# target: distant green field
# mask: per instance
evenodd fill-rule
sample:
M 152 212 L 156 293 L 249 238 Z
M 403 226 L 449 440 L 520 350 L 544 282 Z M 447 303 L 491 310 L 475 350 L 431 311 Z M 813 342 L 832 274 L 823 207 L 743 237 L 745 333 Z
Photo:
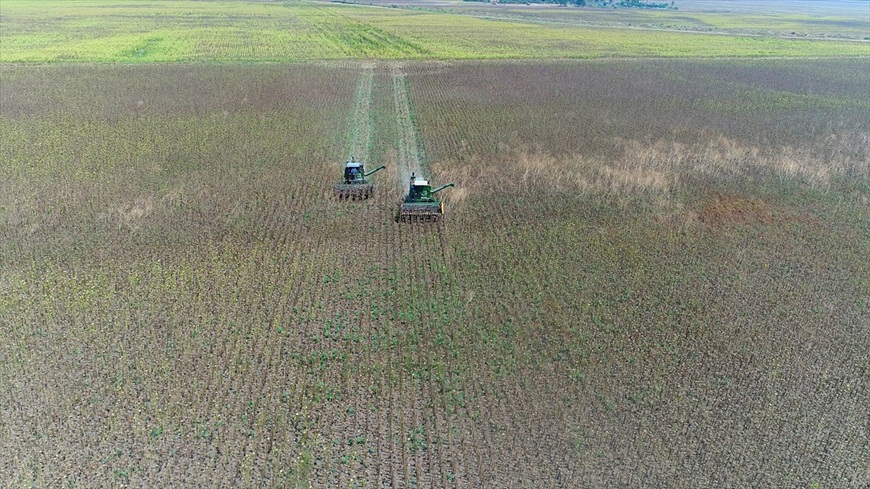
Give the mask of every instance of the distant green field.
M 144 3 L 127 0 L 104 2 L 89 0 L 4 0 L 0 15 L 0 62 L 169 62 L 192 61 L 215 62 L 280 62 L 322 59 L 456 59 L 650 57 L 737 57 L 870 56 L 869 43 L 849 41 L 819 41 L 758 36 L 727 36 L 659 30 L 646 30 L 554 23 L 532 23 L 516 18 L 492 19 L 455 13 L 293 1 L 279 2 L 217 1 L 157 1 Z M 728 22 L 710 13 L 704 20 L 711 24 Z

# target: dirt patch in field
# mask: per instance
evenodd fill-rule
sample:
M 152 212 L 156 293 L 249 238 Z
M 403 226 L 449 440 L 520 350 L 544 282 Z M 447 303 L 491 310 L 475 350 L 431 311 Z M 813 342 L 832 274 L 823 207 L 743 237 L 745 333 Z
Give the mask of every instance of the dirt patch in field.
M 154 209 L 154 200 L 152 196 L 147 195 L 138 197 L 132 201 L 128 201 L 116 207 L 113 211 L 117 218 L 118 230 L 125 226 L 131 230 L 137 230 L 141 227 L 142 221 L 150 215 Z
M 737 197 L 733 195 L 716 194 L 702 204 L 698 217 L 699 222 L 712 226 L 720 226 L 733 223 L 771 223 L 774 219 L 774 213 L 766 203 L 758 199 Z
M 715 192 L 703 201 L 697 214 L 697 221 L 711 227 L 718 227 L 736 224 L 750 224 L 770 225 L 792 223 L 812 223 L 816 220 L 811 216 L 795 212 L 791 210 L 770 204 L 758 198 L 748 198 L 735 195 Z

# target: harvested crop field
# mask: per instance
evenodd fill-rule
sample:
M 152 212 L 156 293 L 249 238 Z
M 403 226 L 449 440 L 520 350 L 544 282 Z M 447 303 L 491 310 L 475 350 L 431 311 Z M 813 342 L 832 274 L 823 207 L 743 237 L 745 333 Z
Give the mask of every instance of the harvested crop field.
M 0 397 L 0 487 L 298 487 L 436 488 L 521 487 L 863 487 L 867 485 L 870 324 L 870 75 L 864 60 L 665 61 L 351 62 L 284 65 L 0 66 Z M 445 216 L 438 224 L 407 225 L 394 220 L 411 170 L 438 184 L 456 182 L 443 193 Z M 339 201 L 331 191 L 351 153 L 387 170 L 374 175 L 375 195 L 364 201 Z

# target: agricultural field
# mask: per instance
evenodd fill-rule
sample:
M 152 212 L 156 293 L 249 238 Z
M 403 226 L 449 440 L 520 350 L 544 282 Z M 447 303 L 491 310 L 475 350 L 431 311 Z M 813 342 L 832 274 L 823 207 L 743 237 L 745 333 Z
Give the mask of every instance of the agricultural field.
M 0 487 L 354 487 L 358 488 L 599 487 L 867 487 L 870 318 L 870 76 L 865 59 L 794 60 L 402 61 L 339 61 L 289 64 L 3 65 L 0 104 Z M 435 185 L 455 181 L 444 193 L 446 215 L 438 225 L 408 225 L 394 222 L 409 171 L 425 172 Z M 366 201 L 338 201 L 331 192 L 349 155 L 388 169 L 375 175 L 376 194 Z
M 870 57 L 870 21 L 865 4 L 843 0 L 846 10 L 833 8 L 827 16 L 797 13 L 656 12 L 613 12 L 606 9 L 578 9 L 499 7 L 494 9 L 467 2 L 442 2 L 446 7 L 417 7 L 418 2 L 405 2 L 402 9 L 368 5 L 346 5 L 295 0 L 279 1 L 234 1 L 162 0 L 145 2 L 86 0 L 4 0 L 0 15 L 0 63 L 30 63 L 277 62 L 294 62 L 318 60 L 417 60 L 648 57 Z
M 870 22 L 866 0 L 765 1 L 763 12 L 747 2 L 683 0 L 679 10 L 655 11 L 488 5 L 450 0 L 371 0 L 354 5 L 310 1 L 195 1 L 3 0 L 0 17 L 0 487 L 541 488 L 614 487 L 868 487 L 870 376 Z M 446 212 L 436 224 L 396 222 L 411 173 L 456 186 L 441 193 Z M 379 171 L 371 199 L 342 201 L 332 190 L 350 156 Z

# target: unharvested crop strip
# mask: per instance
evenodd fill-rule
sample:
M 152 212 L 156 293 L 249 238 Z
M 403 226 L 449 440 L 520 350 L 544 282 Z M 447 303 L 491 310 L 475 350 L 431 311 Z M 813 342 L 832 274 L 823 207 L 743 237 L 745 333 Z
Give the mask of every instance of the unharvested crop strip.
M 402 353 L 407 346 L 407 334 L 401 330 L 396 330 L 397 342 L 395 346 L 390 349 L 390 365 L 388 371 L 391 377 L 390 416 L 390 433 L 392 442 L 390 446 L 391 476 L 393 488 L 408 486 L 410 476 L 405 438 L 407 431 L 405 408 L 407 401 L 405 397 L 405 381 L 407 374 L 404 370 L 404 361 Z M 402 313 L 407 306 L 407 293 L 403 283 L 405 276 L 402 264 L 407 254 L 405 243 L 400 240 L 398 244 L 392 248 L 396 250 L 393 271 L 393 284 L 396 289 L 396 298 L 391 309 L 393 316 L 393 322 L 400 326 Z
M 445 453 L 453 449 L 452 445 L 445 443 L 450 427 L 439 415 L 440 411 L 436 408 L 443 403 L 443 385 L 437 370 L 436 356 L 440 352 L 443 359 L 446 355 L 438 339 L 438 333 L 441 329 L 439 313 L 443 303 L 443 280 L 435 262 L 441 257 L 439 236 L 441 227 L 439 222 L 437 234 L 428 233 L 426 258 L 423 276 L 428 279 L 424 281 L 427 304 L 424 313 L 427 318 L 426 325 L 428 344 L 425 361 L 428 374 L 425 385 L 427 414 L 430 420 L 431 430 L 427 431 L 428 443 L 431 451 L 429 455 L 432 481 L 433 486 L 447 487 Z
M 445 304 L 444 289 L 447 284 L 438 268 L 437 263 L 432 263 L 443 255 L 435 252 L 427 254 L 426 267 L 423 274 L 431 279 L 426 281 L 427 295 L 430 299 L 430 304 L 426 311 L 429 335 L 429 339 L 432 345 L 427 360 L 427 367 L 430 371 L 429 381 L 426 385 L 428 394 L 427 398 L 431 406 L 432 425 L 434 429 L 434 443 L 433 436 L 429 436 L 429 446 L 437 453 L 438 461 L 431 466 L 437 471 L 437 479 L 441 487 L 449 487 L 454 485 L 448 482 L 447 472 L 452 473 L 455 479 L 456 468 L 452 463 L 445 461 L 454 459 L 452 453 L 454 449 L 451 441 L 450 424 L 444 416 L 447 412 L 444 400 L 446 391 L 444 381 L 437 373 L 432 372 L 433 366 L 437 365 L 437 357 L 440 352 L 445 365 L 449 362 L 449 352 L 439 351 L 438 333 L 442 331 L 441 307 Z M 441 227 L 439 222 L 438 244 L 441 244 Z M 432 304 L 436 305 L 434 312 Z M 432 330 L 437 331 L 433 336 Z
M 375 487 L 394 487 L 393 467 L 392 458 L 395 451 L 391 442 L 393 433 L 392 422 L 394 386 L 391 375 L 395 366 L 394 356 L 396 352 L 392 343 L 393 330 L 390 316 L 396 307 L 396 298 L 390 285 L 395 283 L 394 264 L 397 263 L 395 241 L 395 229 L 389 225 L 385 230 L 382 241 L 383 269 L 379 275 L 383 290 L 389 291 L 380 302 L 382 306 L 381 318 L 378 322 L 377 341 L 378 387 L 376 401 L 379 432 L 377 440 L 377 478 Z
M 374 257 L 366 271 L 365 276 L 368 284 L 366 297 L 370 298 L 371 302 L 364 310 L 364 316 L 361 320 L 361 345 L 366 345 L 365 349 L 364 362 L 365 375 L 363 384 L 360 388 L 360 395 L 364 402 L 361 407 L 362 413 L 365 417 L 364 432 L 366 436 L 365 448 L 362 462 L 364 473 L 364 482 L 375 488 L 379 468 L 382 463 L 372 457 L 376 456 L 377 440 L 376 431 L 379 427 L 378 423 L 377 400 L 373 395 L 372 388 L 375 382 L 373 370 L 376 363 L 380 369 L 382 362 L 374 362 L 380 356 L 380 352 L 374 352 L 372 346 L 372 337 L 382 329 L 376 326 L 386 308 L 383 297 L 379 292 L 384 290 L 383 271 L 385 267 L 383 259 L 377 259 L 378 254 L 383 253 L 382 238 L 383 232 L 379 232 L 375 238 L 366 241 L 366 256 Z M 373 205 L 367 210 L 372 219 L 377 219 Z M 378 318 L 374 317 L 373 306 L 378 310 Z M 376 196 L 376 202 L 382 200 L 380 196 Z
M 280 419 L 273 421 L 264 417 L 266 410 L 261 408 L 262 400 L 267 400 L 266 405 L 271 407 L 267 412 L 276 412 L 275 406 L 278 395 L 275 386 L 283 384 L 276 381 L 277 374 L 282 373 L 284 362 L 282 351 L 283 341 L 269 341 L 278 331 L 272 328 L 285 323 L 285 307 L 279 307 L 279 312 L 275 314 L 269 314 L 265 319 L 265 324 L 269 326 L 260 336 L 271 346 L 268 359 L 261 364 L 263 371 L 259 373 L 262 380 L 259 394 L 256 399 L 258 423 L 264 427 L 271 424 L 271 428 L 268 432 L 267 445 L 258 447 L 257 454 L 261 454 L 264 450 L 267 454 L 271 452 L 276 428 L 279 424 Z M 283 273 L 277 273 L 273 275 L 278 280 L 286 281 L 291 284 L 295 283 L 296 277 L 295 273 L 289 277 L 285 277 Z M 274 294 L 268 300 L 273 303 L 282 304 L 281 298 Z
M 302 329 L 303 345 L 300 351 L 308 361 L 306 376 L 307 382 L 305 391 L 315 391 L 317 415 L 311 418 L 316 431 L 317 440 L 314 446 L 315 450 L 313 465 L 313 479 L 319 485 L 325 486 L 329 476 L 332 454 L 328 444 L 330 432 L 328 406 L 322 397 L 322 392 L 317 392 L 322 386 L 327 388 L 332 378 L 332 363 L 337 359 L 327 359 L 328 365 L 315 366 L 311 354 L 323 349 L 321 355 L 329 355 L 326 344 L 320 342 L 323 324 L 330 319 L 328 312 L 333 308 L 322 306 L 331 302 L 326 289 L 322 284 L 330 259 L 328 248 L 319 243 L 314 252 L 316 264 L 312 268 L 307 287 L 316 292 L 311 295 L 309 303 L 314 311 L 307 320 L 307 327 Z M 310 400 L 304 403 L 306 409 L 313 407 Z M 323 221 L 315 224 L 324 225 Z
M 371 472 L 371 463 L 369 446 L 372 442 L 373 427 L 370 396 L 372 353 L 366 346 L 371 335 L 373 326 L 372 322 L 371 305 L 363 302 L 358 310 L 359 316 L 357 322 L 359 338 L 356 344 L 353 364 L 361 366 L 361 370 L 351 377 L 353 387 L 349 390 L 355 411 L 353 415 L 358 421 L 355 425 L 353 441 L 352 460 L 353 465 L 349 471 L 352 475 L 352 480 L 341 480 L 341 486 L 346 487 L 357 484 L 360 479 L 367 485 L 373 484 L 369 476 Z M 369 298 L 373 303 L 377 301 L 375 284 L 379 283 L 376 277 L 370 275 L 372 269 L 370 261 L 366 260 L 361 275 L 366 284 L 363 297 Z M 376 239 L 368 239 L 363 242 L 363 257 L 374 257 L 377 252 Z M 367 215 L 373 214 L 372 210 L 368 205 L 365 210 Z M 358 437 L 362 437 L 363 442 L 362 446 L 358 446 Z M 361 450 L 362 456 L 357 455 Z
M 261 284 L 254 282 L 253 286 L 242 287 L 240 282 L 234 289 L 245 292 L 245 297 L 239 296 L 236 300 L 241 311 L 237 317 L 233 318 L 233 322 L 247 323 L 247 327 L 241 327 L 237 335 L 236 346 L 237 348 L 233 357 L 241 367 L 235 371 L 236 386 L 233 388 L 235 409 L 230 412 L 231 419 L 245 420 L 235 430 L 243 438 L 239 452 L 241 459 L 237 463 L 235 480 L 243 485 L 254 476 L 253 458 L 255 454 L 250 447 L 252 437 L 247 435 L 253 430 L 256 414 L 260 400 L 254 398 L 258 383 L 257 379 L 262 361 L 258 348 L 265 333 L 254 329 L 254 324 L 259 325 L 268 323 L 262 315 L 262 307 L 258 304 L 250 303 L 251 296 L 261 291 Z M 260 272 L 259 254 L 249 251 L 243 269 L 244 275 L 243 279 L 252 279 Z M 247 307 L 242 307 L 247 302 Z
M 405 429 L 403 392 L 405 375 L 403 371 L 403 360 L 401 354 L 405 347 L 406 336 L 398 330 L 398 344 L 390 346 L 390 362 L 387 371 L 390 378 L 390 387 L 389 406 L 387 411 L 389 418 L 389 431 L 388 446 L 386 451 L 389 457 L 391 486 L 396 489 L 407 484 L 408 478 L 403 428 Z M 395 251 L 392 270 L 392 284 L 396 291 L 396 300 L 392 301 L 391 314 L 393 323 L 399 323 L 399 312 L 403 309 L 406 298 L 403 293 L 403 289 L 399 285 L 403 277 L 401 271 L 401 262 L 405 254 L 403 244 L 400 240 L 393 248 Z M 392 337 L 392 325 L 390 325 Z
M 277 296 L 279 283 L 284 282 L 295 283 L 297 265 L 301 249 L 293 247 L 293 243 L 287 241 L 288 230 L 284 228 L 277 216 L 287 211 L 281 206 L 272 206 L 269 218 L 270 224 L 257 230 L 261 237 L 260 242 L 268 242 L 270 233 L 275 233 L 279 238 L 281 254 L 275 254 L 271 248 L 255 248 L 249 252 L 250 277 L 257 276 L 264 263 L 276 267 L 273 273 L 265 274 L 266 277 L 272 277 L 272 281 L 260 283 L 248 292 L 259 293 L 259 305 L 255 302 L 248 311 L 260 311 L 260 320 L 254 322 L 266 328 L 249 331 L 250 339 L 247 354 L 257 363 L 252 374 L 257 380 L 251 379 L 247 383 L 247 395 L 237 395 L 242 400 L 249 400 L 246 404 L 250 409 L 247 422 L 244 426 L 243 435 L 256 429 L 261 432 L 267 429 L 269 422 L 264 416 L 264 401 L 267 406 L 273 404 L 276 397 L 270 381 L 281 368 L 280 362 L 276 365 L 275 358 L 281 356 L 281 342 L 270 342 L 269 338 L 274 334 L 273 328 L 277 320 L 282 323 L 284 307 L 272 304 L 282 304 L 281 297 Z M 225 482 L 237 483 L 241 480 L 246 481 L 262 476 L 262 467 L 246 464 L 233 471 L 225 472 Z M 250 447 L 250 436 L 245 436 L 241 451 L 252 462 L 260 456 L 263 447 Z M 279 256 L 293 257 L 292 277 L 286 277 L 287 263 L 292 261 L 279 259 Z M 272 425 L 265 443 L 270 446 L 275 437 L 275 425 Z M 258 200 L 256 208 L 262 208 L 265 201 Z M 261 354 L 264 343 L 271 347 Z M 221 421 L 229 421 L 231 418 L 219 417 Z M 291 252 L 284 254 L 285 249 Z M 272 450 L 267 446 L 266 451 Z
M 426 299 L 419 294 L 421 278 L 425 279 L 420 272 L 422 262 L 427 258 L 419 248 L 419 228 L 413 228 L 410 234 L 412 239 L 404 241 L 408 244 L 406 279 L 408 284 L 408 301 L 405 309 L 410 315 L 408 326 L 411 332 L 410 359 L 411 370 L 405 372 L 404 378 L 414 379 L 416 374 L 420 375 L 419 382 L 412 381 L 406 390 L 408 394 L 408 402 L 405 408 L 409 408 L 408 419 L 403 433 L 407 433 L 408 445 L 406 449 L 413 457 L 413 466 L 408 462 L 409 473 L 413 469 L 413 479 L 419 484 L 422 478 L 424 487 L 428 481 L 422 459 L 422 452 L 418 438 L 421 434 L 420 430 L 426 431 L 426 427 L 421 418 L 421 401 L 420 390 L 423 382 L 420 357 L 421 337 L 421 325 L 423 318 L 418 308 L 420 301 Z
M 298 299 L 298 270 L 302 252 L 301 246 L 294 246 L 294 241 L 290 239 L 291 231 L 284 226 L 279 217 L 286 211 L 284 206 L 276 205 L 271 212 L 271 229 L 280 236 L 277 250 L 280 256 L 288 258 L 278 261 L 278 270 L 269 302 L 277 305 L 275 314 L 270 316 L 270 326 L 277 326 L 277 330 L 268 334 L 280 334 L 289 322 L 288 313 Z M 283 446 L 280 441 L 286 440 L 286 426 L 290 426 L 286 410 L 281 409 L 281 404 L 289 397 L 285 388 L 287 377 L 299 377 L 288 372 L 293 366 L 288 364 L 290 360 L 287 354 L 287 338 L 290 334 L 289 329 L 278 341 L 274 341 L 272 356 L 278 358 L 277 368 L 270 368 L 261 388 L 263 395 L 269 396 L 269 412 L 277 413 L 268 434 L 268 444 L 265 450 L 267 454 L 267 465 L 274 473 L 279 470 L 277 464 L 283 462 L 275 446 Z M 292 404 L 288 409 L 292 410 Z
M 333 339 L 334 348 L 339 352 L 341 363 L 333 362 L 327 375 L 327 379 L 336 381 L 341 388 L 342 400 L 355 402 L 357 398 L 356 382 L 361 355 L 355 348 L 354 336 L 359 333 L 352 325 L 353 317 L 362 313 L 360 307 L 353 303 L 349 308 L 342 294 L 354 285 L 354 279 L 365 276 L 365 262 L 355 260 L 342 268 L 337 296 L 330 300 L 325 316 L 332 326 L 338 325 L 344 333 L 330 332 L 341 336 Z M 328 467 L 335 465 L 335 470 L 328 470 L 326 484 L 330 486 L 345 487 L 351 483 L 349 478 L 361 468 L 354 455 L 357 448 L 353 441 L 361 436 L 354 422 L 357 418 L 355 410 L 352 415 L 348 411 L 349 406 L 355 409 L 354 404 L 332 402 L 324 407 L 324 412 L 330 414 L 326 418 L 333 421 L 323 429 L 329 434 L 328 438 L 334 442 L 339 441 L 338 446 L 333 445 L 333 452 L 328 459 L 329 463 Z M 361 242 L 350 242 L 345 246 L 339 247 L 339 256 L 368 256 L 368 239 Z M 355 366 L 357 373 L 348 373 L 349 366 Z M 372 209 L 363 205 L 360 211 L 367 213 Z
M 218 379 L 226 379 L 220 372 L 226 364 L 226 359 L 230 357 L 228 352 L 235 351 L 239 336 L 230 333 L 229 328 L 223 328 L 230 322 L 227 315 L 239 310 L 239 301 L 233 300 L 234 307 L 229 311 L 216 319 L 216 326 L 224 330 L 217 336 L 226 340 L 213 346 L 218 367 L 206 374 L 207 380 L 202 387 L 202 392 L 192 399 L 197 398 L 201 399 L 198 410 L 191 409 L 194 414 L 187 419 L 187 424 L 178 427 L 181 431 L 181 437 L 185 440 L 181 456 L 169 458 L 167 464 L 164 469 L 168 477 L 176 477 L 176 473 L 186 473 L 188 479 L 195 477 L 197 473 L 201 473 L 200 468 L 196 467 L 198 445 L 203 445 L 203 440 L 197 437 L 199 426 L 207 409 L 208 402 L 215 402 L 226 389 L 213 387 L 213 383 L 222 384 Z M 221 279 L 227 280 L 228 276 L 219 272 L 212 282 L 217 290 L 225 290 L 229 283 L 223 283 Z M 210 249 L 210 260 L 225 258 L 229 251 Z M 220 270 L 220 262 L 215 264 L 215 270 Z M 184 385 L 184 380 L 172 383 Z M 178 399 L 178 403 L 183 405 L 183 399 Z M 172 317 L 182 317 L 177 314 L 172 314 Z M 186 375 L 192 375 L 189 371 Z
M 298 443 L 293 443 L 293 453 L 285 453 L 286 460 L 276 456 L 271 465 L 272 474 L 283 472 L 288 459 L 295 464 L 301 463 L 300 457 L 307 450 L 305 433 L 297 433 L 300 424 L 304 430 L 308 429 L 305 425 L 308 418 L 305 408 L 306 376 L 303 369 L 295 366 L 292 354 L 288 359 L 287 351 L 298 353 L 306 351 L 300 346 L 304 340 L 304 333 L 295 327 L 299 316 L 287 318 L 286 311 L 304 311 L 303 304 L 308 303 L 303 296 L 310 287 L 311 277 L 318 265 L 316 257 L 304 259 L 305 250 L 300 247 L 293 255 L 291 276 L 285 287 L 289 293 L 287 298 L 282 301 L 282 297 L 273 295 L 270 299 L 287 305 L 280 308 L 277 317 L 270 317 L 266 323 L 270 325 L 277 324 L 287 329 L 284 340 L 274 342 L 267 364 L 267 374 L 289 370 L 282 376 L 286 377 L 295 371 L 291 378 L 295 386 L 292 390 L 292 397 L 286 391 L 279 394 L 287 404 L 286 410 L 293 422 L 288 424 L 287 428 L 293 427 L 294 432 L 281 431 L 285 440 L 301 436 Z M 308 208 L 316 193 L 310 190 L 302 195 L 302 201 L 291 209 L 275 208 L 275 217 L 280 213 L 297 214 Z M 296 234 L 293 230 L 281 225 L 278 218 L 277 231 L 283 244 L 278 250 L 283 250 L 296 241 L 290 238 Z M 276 396 L 275 383 L 263 380 L 258 398 L 266 396 L 274 400 Z M 282 270 L 286 270 L 292 260 L 280 260 Z M 267 337 L 275 333 L 269 327 L 262 336 Z M 307 265 L 304 273 L 299 271 L 300 262 Z M 321 249 L 319 242 L 311 249 Z M 286 382 L 280 382 L 276 385 L 286 385 Z M 280 256 L 289 256 L 282 252 Z M 302 413 L 301 418 L 296 413 Z M 322 233 L 318 238 L 323 239 Z M 276 364 L 275 358 L 280 359 Z M 290 368 L 285 367 L 289 362 Z M 279 275 L 285 276 L 286 272 Z
M 434 320 L 439 330 L 444 336 L 448 345 L 448 351 L 443 353 L 445 376 L 440 385 L 440 398 L 436 400 L 439 405 L 441 414 L 444 418 L 442 425 L 445 432 L 448 446 L 446 453 L 447 462 L 442 461 L 442 471 L 450 470 L 451 478 L 444 474 L 445 487 L 480 486 L 483 482 L 467 472 L 475 467 L 474 458 L 466 455 L 470 453 L 477 454 L 477 449 L 483 441 L 475 441 L 468 445 L 466 435 L 454 440 L 453 427 L 458 427 L 463 412 L 467 420 L 471 415 L 464 402 L 456 406 L 454 414 L 450 414 L 447 397 L 450 393 L 447 389 L 457 381 L 456 376 L 464 374 L 461 365 L 456 365 L 457 352 L 453 349 L 466 342 L 456 338 L 456 333 L 453 329 L 453 325 L 466 323 L 465 318 L 458 316 L 457 306 L 461 303 L 452 270 L 449 263 L 445 240 L 445 221 L 440 221 L 438 228 L 438 237 L 441 253 L 432 258 L 436 261 L 432 274 L 435 278 L 434 283 L 430 282 L 430 289 L 436 289 L 431 293 L 438 296 L 437 303 L 446 308 L 445 312 L 439 310 Z M 471 399 L 464 394 L 466 389 L 464 381 L 461 386 L 462 399 Z M 460 430 L 459 433 L 473 433 L 474 430 Z
M 222 423 L 233 419 L 232 412 L 226 413 L 225 408 L 232 405 L 234 400 L 237 407 L 241 401 L 252 396 L 256 383 L 251 379 L 245 383 L 246 389 L 233 390 L 234 396 L 226 396 L 228 391 L 224 389 L 218 390 L 222 395 L 229 398 L 223 402 L 213 405 L 213 409 L 217 406 L 222 406 L 216 416 L 201 416 L 199 421 L 207 426 L 203 429 L 212 432 L 207 435 L 206 441 L 212 444 L 219 444 L 232 434 L 232 425 L 222 426 L 209 426 L 213 423 Z M 235 332 L 237 349 L 233 359 L 250 355 L 251 351 L 255 356 L 262 335 L 252 329 Z M 237 272 L 242 279 L 251 277 L 252 263 L 261 260 L 259 253 L 264 250 L 254 249 L 243 250 L 247 257 L 245 267 L 240 268 Z M 246 287 L 247 294 L 243 300 L 240 296 L 238 302 L 242 303 L 262 292 L 261 287 Z M 246 315 L 256 317 L 261 313 L 262 308 L 252 303 Z M 230 476 L 237 482 L 240 469 L 244 471 L 244 466 L 233 470 L 225 471 L 225 477 Z M 243 336 L 249 338 L 249 349 L 241 348 Z M 215 369 L 214 373 L 223 377 L 225 369 Z M 258 321 L 241 319 L 241 322 L 253 325 Z M 245 429 L 250 430 L 250 424 L 246 424 Z M 247 443 L 242 451 L 247 453 Z M 235 319 L 231 319 L 230 323 L 236 323 Z M 234 471 L 237 476 L 231 476 Z M 258 233 L 263 234 L 262 228 Z M 228 463 L 225 468 L 232 465 Z M 239 377 L 244 378 L 244 374 Z
M 419 313 L 420 323 L 423 327 L 419 333 L 425 342 L 426 355 L 417 355 L 417 362 L 421 369 L 421 378 L 417 404 L 421 407 L 418 411 L 418 426 L 424 426 L 427 446 L 426 453 L 427 463 L 424 468 L 428 485 L 434 487 L 437 480 L 437 486 L 444 487 L 442 468 L 443 458 L 441 453 L 443 446 L 439 441 L 440 432 L 434 407 L 437 400 L 433 392 L 433 384 L 435 380 L 433 373 L 433 349 L 437 348 L 432 334 L 435 324 L 432 315 L 432 304 L 439 303 L 440 296 L 433 288 L 433 281 L 437 281 L 438 277 L 431 265 L 434 252 L 437 257 L 437 244 L 434 248 L 431 243 L 435 237 L 427 229 L 415 228 L 413 233 L 415 237 L 414 242 L 418 249 L 416 256 L 420 257 L 418 262 L 419 276 L 417 282 L 423 284 L 422 296 L 424 307 Z
M 367 283 L 366 296 L 371 302 L 365 305 L 359 321 L 360 329 L 360 347 L 364 352 L 360 357 L 364 373 L 362 385 L 358 386 L 354 399 L 360 399 L 356 415 L 365 419 L 362 428 L 365 438 L 362 455 L 357 473 L 366 487 L 376 487 L 377 483 L 378 469 L 381 465 L 376 458 L 378 437 L 375 432 L 379 425 L 377 421 L 378 412 L 373 388 L 375 380 L 374 373 L 375 357 L 380 354 L 373 349 L 372 340 L 377 331 L 372 310 L 384 311 L 383 302 L 377 291 L 383 290 L 382 275 L 382 260 L 378 258 L 378 254 L 383 253 L 385 247 L 380 239 L 382 232 L 365 241 L 364 256 L 371 257 L 363 275 Z M 366 214 L 369 219 L 374 218 L 373 208 L 367 206 Z
M 309 332 L 315 342 L 314 350 L 322 349 L 321 355 L 327 355 L 328 359 L 325 366 L 321 364 L 319 374 L 312 379 L 317 390 L 324 386 L 328 392 L 333 383 L 340 380 L 340 369 L 336 372 L 337 365 L 341 360 L 343 353 L 334 341 L 330 343 L 323 334 L 325 327 L 332 324 L 340 301 L 339 297 L 334 297 L 331 290 L 335 286 L 315 283 L 308 285 L 317 289 L 319 295 L 314 296 L 313 301 L 319 311 L 310 324 Z M 334 446 L 333 440 L 340 440 L 344 427 L 337 423 L 338 414 L 334 402 L 323 397 L 324 392 L 317 392 L 320 398 L 317 422 L 317 431 L 322 443 L 318 448 L 315 461 L 315 477 L 316 485 L 324 487 L 337 486 L 340 466 L 334 469 L 336 455 L 341 446 Z M 324 265 L 319 268 L 315 279 L 319 282 L 323 281 L 330 262 L 329 251 L 341 256 L 347 253 L 342 246 L 320 248 L 319 254 L 324 260 Z M 341 269 L 342 276 L 348 275 L 351 270 Z M 316 377 L 320 385 L 314 382 Z M 333 359 L 333 351 L 337 353 Z
M 313 260 L 304 258 L 305 250 L 300 246 L 294 256 L 291 267 L 289 260 L 282 261 L 286 268 L 290 267 L 291 281 L 285 286 L 288 293 L 285 308 L 277 323 L 287 329 L 283 340 L 276 343 L 275 348 L 282 348 L 279 368 L 287 368 L 286 380 L 278 385 L 292 386 L 292 390 L 286 390 L 281 393 L 282 399 L 287 405 L 284 410 L 292 421 L 286 425 L 293 430 L 282 431 L 285 440 L 295 439 L 292 447 L 293 453 L 287 453 L 286 445 L 282 446 L 283 450 L 272 461 L 272 473 L 280 473 L 284 471 L 288 460 L 295 464 L 301 463 L 300 458 L 309 447 L 303 445 L 308 441 L 305 437 L 307 433 L 298 433 L 300 426 L 307 431 L 307 413 L 304 413 L 305 399 L 305 378 L 302 365 L 295 360 L 302 351 L 303 335 L 296 326 L 299 320 L 298 315 L 305 310 L 304 305 L 314 264 Z M 301 195 L 301 199 L 294 199 L 292 208 L 276 209 L 290 214 L 303 212 L 310 207 L 314 193 L 310 191 Z M 286 248 L 295 241 L 292 237 L 300 230 L 286 227 L 280 223 L 274 227 L 281 237 L 282 249 Z M 312 248 L 319 249 L 319 243 Z M 291 311 L 288 318 L 287 310 Z

